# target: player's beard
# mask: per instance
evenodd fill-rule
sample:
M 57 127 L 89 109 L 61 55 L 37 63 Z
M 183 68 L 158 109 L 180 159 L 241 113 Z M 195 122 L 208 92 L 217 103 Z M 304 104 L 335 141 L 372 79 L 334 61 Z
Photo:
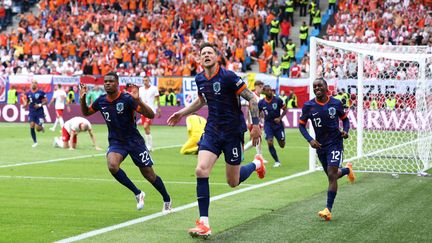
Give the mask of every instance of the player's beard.
M 106 90 L 106 93 L 110 95 L 112 95 L 116 93 L 116 90 Z

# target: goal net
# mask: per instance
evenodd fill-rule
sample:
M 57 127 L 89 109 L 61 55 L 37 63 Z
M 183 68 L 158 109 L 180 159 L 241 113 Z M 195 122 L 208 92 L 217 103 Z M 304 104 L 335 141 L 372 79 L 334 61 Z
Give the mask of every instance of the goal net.
M 322 77 L 327 81 L 333 96 L 342 100 L 351 123 L 350 136 L 344 143 L 344 162 L 352 162 L 356 171 L 390 173 L 404 173 L 408 174 L 421 173 L 430 168 L 432 155 L 432 56 L 427 46 L 386 46 L 371 44 L 360 44 L 332 42 L 312 37 L 310 55 L 310 98 L 314 97 L 312 86 L 314 78 Z M 314 150 L 311 148 L 309 155 L 310 169 L 314 170 L 321 167 Z

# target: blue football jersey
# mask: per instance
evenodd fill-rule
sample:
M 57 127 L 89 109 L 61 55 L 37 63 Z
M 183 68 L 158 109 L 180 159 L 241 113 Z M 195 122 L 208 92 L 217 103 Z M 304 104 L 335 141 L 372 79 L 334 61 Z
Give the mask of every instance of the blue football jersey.
M 129 94 L 121 92 L 117 98 L 113 100 L 109 99 L 106 94 L 99 97 L 93 102 L 90 108 L 96 111 L 100 111 L 104 118 L 106 122 L 108 129 L 108 139 L 110 145 L 117 144 L 127 144 L 132 143 L 135 141 L 143 142 L 143 139 L 136 127 L 135 116 L 135 112 L 138 108 L 138 104 Z
M 32 114 L 43 114 L 43 107 L 41 107 L 35 108 L 34 105 L 37 104 L 41 104 L 43 99 L 47 97 L 46 96 L 45 92 L 41 90 L 38 90 L 35 92 L 30 91 L 26 93 L 27 101 L 28 101 L 29 113 Z
M 216 74 L 212 77 L 207 77 L 203 71 L 195 77 L 195 81 L 198 88 L 198 95 L 204 99 L 208 106 L 208 117 L 205 132 L 210 132 L 218 134 L 222 136 L 234 133 L 242 133 L 246 131 L 246 125 L 243 113 L 241 107 L 239 94 L 247 87 L 241 78 L 237 76 L 234 72 L 226 70 L 223 68 L 218 67 Z
M 324 147 L 332 144 L 341 143 L 343 139 L 341 135 L 339 119 L 344 119 L 348 116 L 344 111 L 341 101 L 330 96 L 327 103 L 320 103 L 315 98 L 305 103 L 302 109 L 302 114 L 299 122 L 302 124 L 306 124 L 308 119 L 310 119 L 315 132 L 315 139 Z
M 284 124 L 282 122 L 278 124 L 274 122 L 274 119 L 280 117 L 281 111 L 285 106 L 283 101 L 279 98 L 275 96 L 274 96 L 270 99 L 272 100 L 267 100 L 267 98 L 260 100 L 258 104 L 259 110 L 263 112 L 264 114 L 265 125 L 269 125 L 273 127 L 278 127 Z

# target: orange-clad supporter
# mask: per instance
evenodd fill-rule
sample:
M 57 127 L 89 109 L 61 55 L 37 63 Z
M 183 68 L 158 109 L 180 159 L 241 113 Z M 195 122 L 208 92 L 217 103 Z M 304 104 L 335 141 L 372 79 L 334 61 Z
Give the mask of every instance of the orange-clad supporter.
M 5 18 L 6 14 L 6 10 L 4 6 L 2 6 L 4 5 L 0 6 L 0 19 L 1 19 Z
M 31 45 L 31 49 L 32 55 L 33 60 L 38 61 L 40 58 L 40 54 L 41 52 L 39 43 L 38 43 L 35 41 L 33 41 Z
M 0 33 L 0 46 L 5 47 L 6 49 L 8 40 L 8 35 L 4 33 Z
M 123 11 L 127 11 L 129 8 L 128 0 L 120 0 L 119 3 L 120 1 L 120 6 Z
M 77 48 L 75 44 L 73 42 L 69 42 L 69 44 L 67 45 L 69 56 L 70 57 L 75 57 L 76 55 L 76 48 Z
M 31 42 L 27 40 L 24 40 L 24 45 L 23 50 L 25 55 L 31 55 Z
M 44 12 L 46 10 L 47 6 L 47 0 L 43 0 L 39 2 L 39 8 L 41 12 Z
M 42 42 L 40 46 L 41 54 L 40 56 L 42 60 L 46 60 L 48 57 L 50 53 L 49 54 L 49 49 L 47 45 L 45 45 L 47 44 Z
M 258 62 L 259 68 L 259 72 L 262 73 L 267 73 L 268 66 L 268 62 L 272 57 L 272 55 L 266 58 L 262 53 L 259 57 L 259 58 L 252 57 L 250 58 Z
M 49 8 L 50 12 L 55 12 L 56 10 L 56 2 L 53 0 L 51 0 L 49 3 Z
M 188 62 L 185 66 L 184 64 L 184 67 L 182 71 L 182 75 L 185 76 L 191 76 L 192 72 L 192 71 L 194 68 L 192 63 Z
M 44 9 L 49 9 L 43 17 L 26 14 L 22 16 L 19 30 L 9 36 L 0 34 L 0 45 L 6 48 L 22 40 L 22 50 L 28 55 L 33 55 L 32 36 L 39 45 L 39 59 L 43 52 L 42 47 L 47 46 L 48 57 L 77 60 L 72 67 L 81 66 L 83 71 L 88 66 L 86 73 L 93 74 L 93 60 L 95 60 L 100 73 L 106 73 L 109 65 L 112 71 L 119 69 L 122 64 L 122 72 L 131 75 L 141 69 L 150 74 L 159 73 L 177 75 L 194 75 L 203 68 L 195 62 L 197 46 L 203 41 L 213 42 L 220 51 L 219 64 L 234 70 L 247 71 L 245 61 L 250 55 L 259 56 L 263 54 L 265 58 L 271 57 L 273 51 L 264 38 L 262 26 L 275 17 L 266 5 L 268 1 L 260 0 L 227 1 L 226 5 L 218 6 L 216 0 L 205 3 L 198 1 L 186 4 L 182 1 L 169 1 L 163 6 L 153 0 L 76 0 L 41 0 L 41 13 Z M 389 22 L 381 18 L 384 12 L 381 8 L 395 4 L 377 0 L 377 12 L 370 18 L 364 19 L 368 14 L 352 14 L 351 23 L 328 28 L 332 38 L 337 34 L 337 30 L 344 30 L 338 38 L 360 39 L 371 34 L 368 28 L 376 38 L 361 41 L 382 41 L 388 38 L 381 38 Z M 411 15 L 401 8 L 397 7 L 401 20 L 401 27 L 410 23 L 402 40 L 397 40 L 402 44 L 412 40 L 412 33 L 432 22 L 424 11 L 420 7 L 420 3 L 410 4 Z M 352 10 L 368 8 L 370 4 L 361 2 L 357 4 L 350 4 L 348 9 Z M 334 16 L 340 16 L 336 21 L 345 21 L 345 13 L 336 12 Z M 353 25 L 357 23 L 366 23 L 367 28 L 363 29 Z M 75 4 L 72 12 L 66 7 L 70 3 Z M 30 28 L 37 31 L 37 35 L 33 33 L 25 33 Z M 400 29 L 386 30 L 399 33 Z M 65 73 L 65 69 L 59 68 L 60 72 Z M 197 25 L 197 21 L 202 21 L 201 26 Z M 123 11 L 115 10 L 120 6 Z M 249 51 L 252 46 L 256 51 Z M 44 67 L 37 72 L 43 72 Z M 423 44 L 428 44 L 425 39 Z
M 96 60 L 93 60 L 92 63 L 92 74 L 95 75 L 100 75 L 99 67 L 98 66 Z

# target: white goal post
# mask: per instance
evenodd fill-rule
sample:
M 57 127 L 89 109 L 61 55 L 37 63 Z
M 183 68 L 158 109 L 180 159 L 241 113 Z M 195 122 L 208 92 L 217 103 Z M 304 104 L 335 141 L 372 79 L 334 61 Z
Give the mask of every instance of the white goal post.
M 310 86 L 309 90 L 310 98 L 314 98 L 312 83 L 316 78 L 323 77 L 327 82 L 332 93 L 342 99 L 350 120 L 351 126 L 348 140 L 344 140 L 344 162 L 352 162 L 355 171 L 389 173 L 414 174 L 422 173 L 431 167 L 432 151 L 432 56 L 431 49 L 426 46 L 388 46 L 373 44 L 341 43 L 329 41 L 313 37 L 310 41 Z M 321 165 L 317 159 L 315 149 L 309 148 L 309 170 L 321 169 Z M 309 130 L 313 136 L 313 130 L 309 123 Z

